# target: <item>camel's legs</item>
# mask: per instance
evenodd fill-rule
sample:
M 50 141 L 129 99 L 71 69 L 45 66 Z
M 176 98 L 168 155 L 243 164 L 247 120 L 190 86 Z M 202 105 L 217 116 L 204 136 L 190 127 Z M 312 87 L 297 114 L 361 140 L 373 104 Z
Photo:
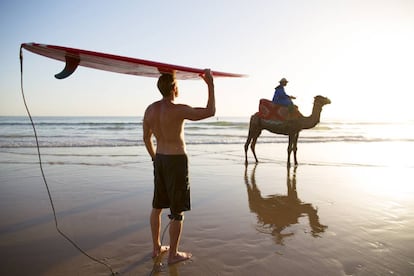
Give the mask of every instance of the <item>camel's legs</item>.
M 299 135 L 299 131 L 295 133 L 289 134 L 289 139 L 287 153 L 288 153 L 287 166 L 290 167 L 290 157 L 293 150 L 294 157 L 294 160 L 295 166 L 298 165 L 297 158 L 297 143 Z
M 255 152 L 255 148 L 257 140 L 261 133 L 261 132 L 262 131 L 258 132 L 258 134 L 254 136 L 251 144 L 251 149 L 253 153 L 256 163 L 258 163 L 258 159 Z
M 299 132 L 297 132 L 294 136 L 293 145 L 293 149 L 292 149 L 294 154 L 294 158 L 295 166 L 299 165 L 298 164 L 297 159 L 297 144 L 299 136 Z
M 245 164 L 248 164 L 247 153 L 249 145 L 252 139 L 251 135 L 251 131 L 249 129 L 249 132 L 248 137 L 244 146 L 245 156 Z
M 289 134 L 287 153 L 288 154 L 287 163 L 288 168 L 290 168 L 290 156 L 292 151 L 293 135 L 294 134 Z
M 249 134 L 246 142 L 244 146 L 245 154 L 245 164 L 248 164 L 247 153 L 249 145 L 251 146 L 251 149 L 253 153 L 256 163 L 258 163 L 258 160 L 255 151 L 255 146 L 258 138 L 261 133 L 261 131 L 255 132 L 249 130 Z
M 287 151 L 288 153 L 288 160 L 287 165 L 290 169 L 290 156 L 293 150 L 293 157 L 295 161 L 295 166 L 299 165 L 298 164 L 298 161 L 296 155 L 296 154 L 298 150 L 298 146 L 299 132 L 294 132 L 296 133 L 289 134 L 289 142 Z
M 249 129 L 248 137 L 244 146 L 245 154 L 245 164 L 248 164 L 247 153 L 249 145 L 251 145 L 251 149 L 255 158 L 257 164 L 258 160 L 255 151 L 255 145 L 257 141 L 257 139 L 260 135 L 262 130 L 258 129 L 258 119 L 257 117 L 253 115 L 251 118 L 250 122 Z

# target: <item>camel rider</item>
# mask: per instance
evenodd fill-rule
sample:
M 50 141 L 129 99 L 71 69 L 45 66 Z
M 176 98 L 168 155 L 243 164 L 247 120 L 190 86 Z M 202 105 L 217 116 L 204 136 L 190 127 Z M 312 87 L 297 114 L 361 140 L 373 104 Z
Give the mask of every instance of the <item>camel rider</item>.
M 296 99 L 296 97 L 287 95 L 284 89 L 288 82 L 286 78 L 282 78 L 279 82 L 280 83 L 275 89 L 274 95 L 272 101 L 275 105 L 276 104 L 283 106 L 284 107 L 280 109 L 279 114 L 280 114 L 287 119 L 289 119 L 295 117 L 295 112 L 297 109 L 292 100 L 292 99 Z
M 275 89 L 275 90 L 272 102 L 275 104 L 277 104 L 288 107 L 290 112 L 293 110 L 294 105 L 292 101 L 292 99 L 296 99 L 296 97 L 287 95 L 284 89 L 288 82 L 286 79 L 287 78 L 283 78 L 278 82 L 280 83 Z

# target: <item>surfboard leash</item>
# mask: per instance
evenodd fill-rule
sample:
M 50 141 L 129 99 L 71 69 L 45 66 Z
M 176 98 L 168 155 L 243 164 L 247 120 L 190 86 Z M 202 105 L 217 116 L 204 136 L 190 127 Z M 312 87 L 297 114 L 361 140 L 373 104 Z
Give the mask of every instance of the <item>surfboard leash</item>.
M 43 168 L 43 164 L 41 156 L 39 141 L 34 121 L 29 110 L 25 97 L 23 86 L 23 56 L 22 45 L 20 48 L 20 73 L 21 77 L 20 80 L 21 92 L 26 111 L 30 120 L 33 130 L 36 143 L 37 153 L 39 164 L 40 169 L 43 181 L 45 185 L 49 199 L 50 204 L 54 217 L 55 227 L 58 233 L 64 238 L 74 247 L 80 252 L 84 255 L 90 259 L 95 262 L 103 265 L 110 271 L 112 275 L 117 275 L 118 273 L 114 271 L 110 265 L 105 262 L 94 257 L 89 254 L 85 251 L 78 245 L 66 234 L 59 228 L 56 212 L 52 197 L 46 178 Z

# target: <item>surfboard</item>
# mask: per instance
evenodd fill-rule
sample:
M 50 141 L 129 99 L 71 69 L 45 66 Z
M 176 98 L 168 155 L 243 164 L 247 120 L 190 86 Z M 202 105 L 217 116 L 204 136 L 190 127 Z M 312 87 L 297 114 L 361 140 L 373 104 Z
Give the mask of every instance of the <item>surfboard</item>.
M 199 78 L 200 74 L 204 73 L 204 69 L 195 68 L 170 64 L 147 60 L 121 56 L 97 52 L 60 46 L 35 43 L 23 43 L 20 47 L 29 51 L 46 57 L 65 62 L 65 68 L 60 72 L 54 76 L 58 79 L 63 79 L 68 77 L 76 70 L 78 66 L 83 66 L 96 69 L 125 74 L 157 78 L 163 73 L 175 74 L 176 78 L 181 80 L 190 79 L 195 79 Z M 214 77 L 247 77 L 243 74 L 229 73 L 216 71 L 211 70 Z

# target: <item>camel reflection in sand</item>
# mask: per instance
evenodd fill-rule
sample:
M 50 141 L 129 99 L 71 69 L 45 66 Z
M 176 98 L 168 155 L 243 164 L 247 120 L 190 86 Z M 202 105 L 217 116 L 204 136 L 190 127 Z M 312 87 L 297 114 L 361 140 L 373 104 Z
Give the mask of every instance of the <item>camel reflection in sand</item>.
M 255 172 L 257 167 L 257 163 L 252 170 L 249 182 L 249 179 L 246 165 L 245 174 L 245 182 L 247 190 L 250 210 L 257 214 L 258 223 L 257 230 L 263 233 L 267 233 L 273 235 L 277 244 L 283 244 L 284 238 L 294 235 L 294 232 L 289 232 L 287 228 L 292 225 L 297 224 L 300 217 L 307 215 L 311 231 L 312 237 L 319 237 L 319 233 L 324 232 L 327 226 L 320 224 L 316 209 L 309 203 L 303 203 L 298 197 L 296 187 L 296 166 L 294 169 L 292 178 L 290 175 L 290 169 L 287 170 L 287 195 L 281 195 L 279 194 L 263 197 L 260 190 L 257 185 L 255 177 Z

